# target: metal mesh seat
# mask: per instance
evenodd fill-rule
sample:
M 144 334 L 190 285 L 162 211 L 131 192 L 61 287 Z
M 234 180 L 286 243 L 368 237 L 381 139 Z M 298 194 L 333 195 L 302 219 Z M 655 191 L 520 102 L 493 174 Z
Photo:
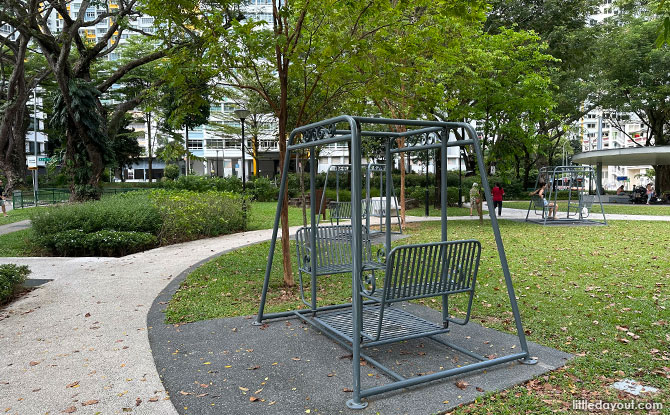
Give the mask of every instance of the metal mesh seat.
M 378 304 L 364 308 L 362 338 L 367 347 L 375 345 L 419 337 L 430 336 L 448 331 L 448 323 L 466 324 L 470 317 L 481 250 L 481 244 L 475 240 L 462 240 L 400 246 L 392 249 L 386 262 L 383 288 L 372 295 L 362 293 L 365 297 L 375 300 Z M 394 303 L 428 297 L 443 297 L 443 326 L 422 319 L 388 306 Z M 320 316 L 316 319 L 326 327 L 351 341 L 352 329 L 346 327 L 352 323 L 350 311 L 338 311 Z M 447 296 L 460 293 L 469 293 L 469 299 L 465 319 L 460 320 L 449 317 Z

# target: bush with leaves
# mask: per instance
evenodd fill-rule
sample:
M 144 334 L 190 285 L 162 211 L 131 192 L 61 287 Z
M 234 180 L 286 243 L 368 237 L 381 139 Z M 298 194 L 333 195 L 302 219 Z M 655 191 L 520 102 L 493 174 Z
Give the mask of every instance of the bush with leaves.
M 174 164 L 167 164 L 164 168 L 164 177 L 168 180 L 174 180 L 178 178 L 180 174 L 180 169 L 178 165 Z
M 4 304 L 13 298 L 17 291 L 30 273 L 29 269 L 26 265 L 21 266 L 14 264 L 2 264 L 0 267 L 0 304 Z
M 33 232 L 38 238 L 44 236 L 70 230 L 80 230 L 85 233 L 91 233 L 103 230 L 111 230 L 137 232 L 144 232 L 156 235 L 162 224 L 162 219 L 156 206 L 150 203 L 148 191 L 133 191 L 107 197 L 99 201 L 71 204 L 36 210 L 31 219 Z
M 152 191 L 150 195 L 153 205 L 158 208 L 163 221 L 158 237 L 161 245 L 165 245 L 207 237 L 222 235 L 244 230 L 245 224 L 245 218 L 243 214 L 243 199 L 240 195 L 228 192 L 209 191 L 205 192 L 185 191 L 172 191 L 159 189 Z
M 158 240 L 156 236 L 145 232 L 102 230 L 90 233 L 75 229 L 48 235 L 39 238 L 39 243 L 55 255 L 62 256 L 123 256 L 158 246 Z

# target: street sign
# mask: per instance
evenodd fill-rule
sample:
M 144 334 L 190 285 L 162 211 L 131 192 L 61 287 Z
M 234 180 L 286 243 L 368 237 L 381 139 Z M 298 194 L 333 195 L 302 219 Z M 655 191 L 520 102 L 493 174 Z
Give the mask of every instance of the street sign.
M 45 157 L 40 157 L 39 156 L 38 161 L 42 161 L 47 162 L 51 161 L 51 158 Z

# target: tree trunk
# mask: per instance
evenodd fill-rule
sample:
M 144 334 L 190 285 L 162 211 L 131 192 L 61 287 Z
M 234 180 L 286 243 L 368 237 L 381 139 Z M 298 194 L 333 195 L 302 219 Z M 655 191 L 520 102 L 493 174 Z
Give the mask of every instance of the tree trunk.
M 655 186 L 656 192 L 658 197 L 666 193 L 670 193 L 670 165 L 654 165 L 655 175 Z
M 24 180 L 26 169 L 26 158 L 25 147 L 27 128 L 28 126 L 25 119 L 26 115 L 26 104 L 27 100 L 17 98 L 14 102 L 7 107 L 4 112 L 4 116 L 0 121 L 0 152 L 2 155 L 0 158 L 0 170 L 6 176 L 5 190 L 6 194 L 11 195 L 13 189 L 21 185 Z
M 403 151 L 400 155 L 400 193 L 401 225 L 401 229 L 405 229 L 406 215 L 406 209 L 405 186 L 405 177 L 406 173 L 405 166 L 405 154 Z M 405 138 L 398 138 L 397 142 L 398 148 L 403 148 L 405 143 Z
M 279 156 L 282 167 L 286 156 L 287 146 L 288 102 L 288 62 L 283 62 L 281 54 L 278 55 L 278 65 L 280 69 L 278 72 L 280 88 L 280 100 L 278 121 L 279 137 Z M 287 185 L 284 194 L 278 196 L 283 198 L 282 208 L 280 216 L 281 222 L 281 238 L 283 265 L 284 277 L 283 275 L 284 282 L 287 286 L 291 287 L 295 285 L 292 272 L 289 234 L 288 211 L 288 187 Z M 288 171 L 282 171 L 281 175 L 288 174 Z

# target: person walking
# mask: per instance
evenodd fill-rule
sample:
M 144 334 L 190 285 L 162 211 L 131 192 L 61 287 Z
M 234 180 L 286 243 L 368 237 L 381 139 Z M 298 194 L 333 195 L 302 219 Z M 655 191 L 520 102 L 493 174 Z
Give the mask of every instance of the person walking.
M 495 185 L 492 190 L 492 194 L 494 206 L 494 210 L 495 210 L 497 206 L 498 211 L 498 216 L 501 216 L 502 206 L 503 197 L 505 193 L 504 190 L 499 182 L 496 182 Z
M 2 180 L 0 178 L 0 207 L 4 216 L 4 217 L 8 217 L 8 214 L 6 212 L 5 202 L 4 185 Z

